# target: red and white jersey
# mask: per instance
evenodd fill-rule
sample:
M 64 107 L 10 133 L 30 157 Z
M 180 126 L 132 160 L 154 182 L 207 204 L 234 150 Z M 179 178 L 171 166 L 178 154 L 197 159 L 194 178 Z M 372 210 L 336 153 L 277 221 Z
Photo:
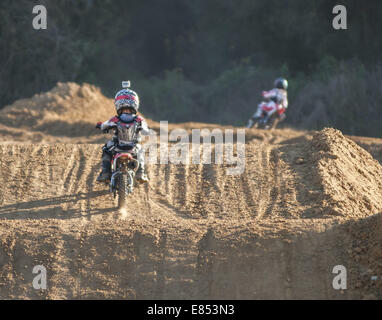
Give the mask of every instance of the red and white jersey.
M 263 91 L 263 93 L 262 94 L 265 99 L 274 101 L 277 104 L 286 109 L 288 106 L 287 92 L 286 91 L 282 89 L 275 88 L 269 91 Z
M 148 126 L 143 117 L 137 116 L 135 118 L 132 122 L 127 123 L 123 122 L 116 116 L 106 121 L 101 124 L 101 130 L 105 130 L 115 126 L 117 126 L 118 130 L 118 136 L 120 143 L 125 144 L 130 144 L 135 142 L 133 141 L 141 142 L 141 134 L 148 135 L 150 132 Z M 136 133 L 136 131 L 139 126 L 143 129 L 140 132 Z

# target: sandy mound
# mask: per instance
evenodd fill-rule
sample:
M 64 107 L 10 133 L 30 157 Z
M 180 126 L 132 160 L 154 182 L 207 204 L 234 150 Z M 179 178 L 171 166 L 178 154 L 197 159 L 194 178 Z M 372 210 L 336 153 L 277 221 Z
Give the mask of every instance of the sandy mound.
M 343 136 L 341 132 L 337 130 L 328 128 L 314 134 L 312 141 L 307 144 L 307 151 L 312 170 L 311 178 L 313 182 L 321 187 L 322 192 L 319 196 L 325 213 L 330 213 L 358 217 L 368 216 L 372 213 L 377 213 L 382 211 L 382 166 L 365 150 L 351 140 Z
M 380 138 L 361 137 L 355 136 L 346 136 L 355 142 L 370 153 L 372 156 L 382 164 L 382 139 Z
M 251 129 L 246 131 L 245 172 L 236 176 L 227 175 L 227 165 L 208 164 L 164 165 L 158 163 L 146 164 L 150 184 L 137 187 L 124 213 L 118 211 L 114 200 L 105 187 L 95 183 L 100 167 L 101 144 L 88 144 L 107 138 L 94 128 L 95 122 L 107 119 L 114 113 L 113 101 L 104 97 L 99 89 L 88 84 L 59 83 L 52 91 L 15 102 L 0 112 L 0 153 L 0 242 L 0 297 L 15 299 L 113 299 L 382 299 L 382 279 L 371 278 L 381 274 L 382 166 L 353 139 L 374 155 L 380 156 L 382 139 L 353 137 L 352 141 L 337 130 L 327 129 L 317 132 L 306 132 L 289 129 L 269 131 Z M 37 292 L 31 285 L 34 275 L 31 270 L 36 264 L 45 266 L 49 275 L 49 289 Z M 333 290 L 333 265 L 347 266 L 349 283 L 348 290 L 340 291 Z M 189 122 L 181 124 L 170 124 L 169 129 L 182 128 L 190 132 L 195 128 L 238 129 L 232 127 Z M 148 121 L 151 127 L 158 129 L 158 123 Z
M 110 117 L 114 111 L 112 100 L 105 97 L 97 87 L 87 84 L 79 85 L 75 83 L 58 83 L 51 91 L 44 93 L 35 95 L 31 98 L 18 100 L 13 104 L 2 109 L 0 117 L 0 123 L 9 127 L 34 131 L 46 132 L 51 135 L 76 136 L 95 133 L 89 129 L 93 129 L 96 122 Z
M 326 130 L 297 137 L 294 133 L 249 131 L 246 146 L 245 171 L 242 175 L 230 176 L 226 174 L 227 165 L 203 164 L 175 165 L 147 164 L 147 173 L 151 183 L 136 188 L 124 213 L 117 211 L 115 202 L 106 187 L 95 183 L 100 167 L 101 145 L 77 144 L 36 144 L 0 145 L 0 183 L 3 187 L 0 197 L 0 296 L 12 299 L 290 299 L 381 299 L 382 282 L 369 279 L 380 274 L 381 234 L 381 166 L 364 150 L 335 130 Z M 49 289 L 38 292 L 31 285 L 34 275 L 31 270 L 36 264 L 45 266 L 49 275 Z M 348 271 L 348 290 L 341 291 L 333 290 L 333 265 L 345 265 Z
M 35 95 L 31 98 L 19 100 L 1 110 L 0 119 L 0 136 L 2 141 L 45 142 L 70 142 L 74 143 L 97 142 L 86 138 L 100 134 L 94 127 L 96 122 L 107 120 L 115 114 L 113 100 L 104 96 L 99 88 L 89 84 L 78 84 L 69 82 L 67 83 L 58 83 L 51 91 Z

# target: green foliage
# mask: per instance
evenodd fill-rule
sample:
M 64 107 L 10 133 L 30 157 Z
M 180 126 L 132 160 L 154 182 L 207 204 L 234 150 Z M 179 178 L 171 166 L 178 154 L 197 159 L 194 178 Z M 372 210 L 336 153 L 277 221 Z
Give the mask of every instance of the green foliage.
M 378 65 L 372 68 L 367 68 L 360 62 L 355 59 L 346 63 L 341 63 L 331 72 L 324 72 L 325 78 L 316 77 L 314 78 L 307 78 L 306 85 L 301 87 L 300 91 L 294 100 L 292 106 L 296 116 L 289 120 L 291 124 L 310 129 L 319 129 L 325 126 L 332 126 L 338 128 L 348 134 L 372 136 L 382 136 L 382 127 L 380 126 L 382 105 L 382 94 L 381 90 L 382 72 L 382 66 Z
M 326 81 L 328 81 L 330 77 L 337 73 L 339 65 L 338 66 L 338 61 L 332 56 L 325 55 L 319 62 L 316 68 L 317 69 L 314 75 L 317 80 Z
M 146 116 L 159 120 L 168 120 L 172 122 L 180 122 L 194 119 L 198 112 L 202 112 L 198 95 L 200 88 L 192 82 L 186 79 L 185 78 L 181 70 L 174 70 L 170 71 L 166 71 L 163 77 L 153 77 L 146 80 L 137 81 L 136 86 L 139 90 L 142 102 L 142 111 Z
M 130 79 L 141 97 L 145 114 L 155 120 L 212 122 L 241 125 L 245 123 L 260 101 L 262 90 L 270 89 L 276 76 L 285 76 L 289 81 L 290 110 L 286 122 L 296 126 L 318 128 L 329 123 L 345 131 L 364 135 L 380 133 L 381 112 L 377 112 L 382 94 L 376 80 L 380 81 L 378 64 L 381 60 L 382 42 L 378 36 L 382 26 L 382 1 L 368 0 L 367 6 L 362 1 L 342 0 L 348 11 L 349 30 L 335 31 L 332 27 L 334 0 L 241 0 L 161 0 L 130 1 L 122 0 L 17 0 L 1 0 L 0 5 L 0 106 L 51 88 L 59 81 L 89 82 L 99 86 L 111 98 L 119 88 L 121 80 Z M 37 4 L 44 4 L 48 11 L 48 30 L 38 31 L 32 29 L 32 7 Z

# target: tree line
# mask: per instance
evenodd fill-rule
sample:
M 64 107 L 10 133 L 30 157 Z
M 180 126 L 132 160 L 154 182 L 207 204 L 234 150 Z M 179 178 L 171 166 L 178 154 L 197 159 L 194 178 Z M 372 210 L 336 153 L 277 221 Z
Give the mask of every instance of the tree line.
M 141 96 L 143 113 L 156 120 L 213 122 L 226 124 L 243 125 L 259 103 L 261 90 L 271 88 L 274 78 L 281 76 L 287 77 L 290 84 L 290 108 L 286 124 L 304 128 L 317 129 L 326 126 L 334 126 L 350 134 L 381 136 L 381 63 L 382 42 L 379 33 L 382 28 L 382 2 L 378 0 L 357 1 L 345 0 L 340 2 L 347 8 L 348 30 L 334 30 L 332 26 L 333 15 L 332 10 L 337 3 L 331 0 L 148 0 L 141 1 L 125 0 L 1 0 L 0 8 L 0 106 L 4 106 L 20 98 L 28 97 L 36 93 L 49 90 L 59 81 L 87 82 L 100 86 L 105 94 L 112 97 L 123 79 L 133 80 L 133 87 Z M 46 6 L 48 14 L 48 30 L 33 30 L 32 25 L 32 8 L 38 4 Z

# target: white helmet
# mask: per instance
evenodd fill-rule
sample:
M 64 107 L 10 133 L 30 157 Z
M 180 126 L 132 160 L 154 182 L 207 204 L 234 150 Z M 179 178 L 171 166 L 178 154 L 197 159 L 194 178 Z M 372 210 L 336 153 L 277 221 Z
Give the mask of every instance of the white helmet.
M 288 81 L 284 78 L 279 78 L 275 80 L 274 85 L 277 88 L 287 90 L 288 86 Z
M 117 113 L 119 116 L 121 108 L 131 108 L 135 114 L 137 112 L 139 108 L 139 97 L 136 92 L 130 89 L 122 89 L 116 94 L 114 103 L 116 108 Z

